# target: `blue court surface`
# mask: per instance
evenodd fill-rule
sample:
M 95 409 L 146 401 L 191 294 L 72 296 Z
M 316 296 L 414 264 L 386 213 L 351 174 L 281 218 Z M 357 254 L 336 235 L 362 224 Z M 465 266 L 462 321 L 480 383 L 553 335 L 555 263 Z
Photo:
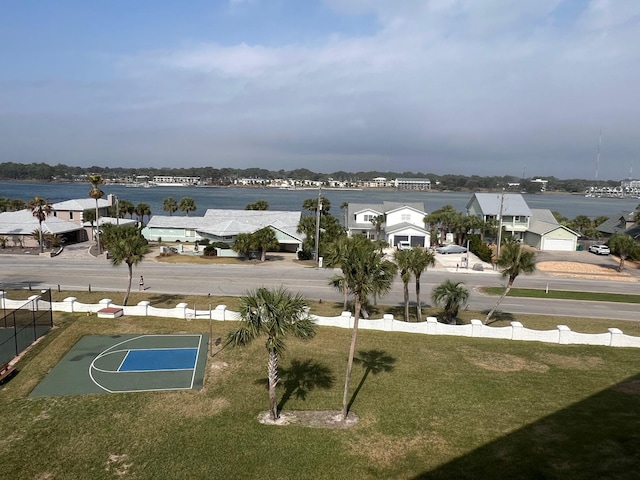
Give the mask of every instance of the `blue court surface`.
M 82 337 L 30 394 L 30 396 L 48 396 L 99 393 L 120 393 L 199 389 L 203 385 L 207 356 L 208 334 L 176 334 L 174 335 L 135 335 L 89 336 Z
M 140 371 L 169 371 L 193 369 L 195 368 L 198 350 L 194 348 L 173 348 L 169 349 L 158 349 L 130 350 L 117 371 L 123 372 Z

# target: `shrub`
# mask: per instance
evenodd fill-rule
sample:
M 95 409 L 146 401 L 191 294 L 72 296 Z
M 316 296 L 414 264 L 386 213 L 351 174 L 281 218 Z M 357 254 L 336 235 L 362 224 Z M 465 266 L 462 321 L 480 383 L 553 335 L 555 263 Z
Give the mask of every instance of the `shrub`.
M 213 245 L 208 245 L 204 248 L 203 252 L 204 256 L 217 256 L 217 248 Z
M 205 246 L 210 244 L 210 239 L 206 238 L 199 240 L 198 243 L 200 245 Z
M 218 248 L 225 249 L 229 249 L 231 248 L 230 245 L 224 242 L 222 242 L 218 241 L 211 244 L 211 246 Z
M 479 235 L 469 235 L 469 247 L 470 251 L 483 261 L 486 262 L 491 262 L 492 256 L 492 251 L 490 247 L 480 239 Z

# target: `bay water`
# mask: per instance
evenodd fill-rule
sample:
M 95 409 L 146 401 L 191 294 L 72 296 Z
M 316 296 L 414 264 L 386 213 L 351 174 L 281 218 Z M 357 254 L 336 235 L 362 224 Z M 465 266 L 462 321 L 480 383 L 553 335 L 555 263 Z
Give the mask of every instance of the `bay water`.
M 264 199 L 269 205 L 270 210 L 299 211 L 306 199 L 318 197 L 318 189 L 303 189 L 289 190 L 274 188 L 210 187 L 129 187 L 122 185 L 101 185 L 105 195 L 114 194 L 121 200 L 128 200 L 135 205 L 142 203 L 149 203 L 152 214 L 167 215 L 161 208 L 165 198 L 172 197 L 179 203 L 182 197 L 191 197 L 195 202 L 197 209 L 191 216 L 202 216 L 207 209 L 244 209 L 247 204 Z M 341 220 L 343 216 L 340 206 L 344 203 L 380 204 L 385 201 L 398 202 L 423 202 L 427 214 L 449 204 L 462 213 L 473 194 L 468 192 L 445 192 L 371 189 L 356 190 L 336 189 L 322 189 L 322 195 L 331 202 L 330 212 Z M 622 211 L 634 211 L 640 202 L 638 198 L 599 198 L 557 193 L 522 194 L 530 208 L 542 208 L 557 211 L 571 220 L 580 214 L 591 218 L 615 215 Z M 89 198 L 90 183 L 46 183 L 0 182 L 0 197 L 27 201 L 37 195 L 54 203 L 72 199 Z M 185 215 L 179 211 L 173 215 Z

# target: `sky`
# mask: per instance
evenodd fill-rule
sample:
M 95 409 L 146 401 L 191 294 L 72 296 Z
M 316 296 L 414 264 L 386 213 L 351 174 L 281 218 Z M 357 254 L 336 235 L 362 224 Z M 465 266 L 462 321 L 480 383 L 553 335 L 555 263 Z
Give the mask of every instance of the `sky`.
M 639 177 L 640 153 L 640 2 L 631 0 L 105 0 L 0 0 L 0 162 L 64 164 L 76 166 L 262 168 L 272 170 L 306 168 L 316 172 L 388 171 L 472 175 L 502 175 L 613 180 Z

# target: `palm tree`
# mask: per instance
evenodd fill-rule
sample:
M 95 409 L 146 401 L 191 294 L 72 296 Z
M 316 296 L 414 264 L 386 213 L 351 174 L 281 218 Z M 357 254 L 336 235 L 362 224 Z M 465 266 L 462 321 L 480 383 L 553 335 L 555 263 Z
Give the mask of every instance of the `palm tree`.
M 118 204 L 119 214 L 121 218 L 125 218 L 125 217 L 128 213 L 132 219 L 134 212 L 135 214 L 135 207 L 131 201 L 124 199 L 123 200 L 119 200 Z
M 171 217 L 173 215 L 172 214 L 178 210 L 178 205 L 176 201 L 173 197 L 168 197 L 163 200 L 163 207 L 162 205 L 163 211 L 168 211 Z
M 396 271 L 396 265 L 384 259 L 383 255 L 375 248 L 370 240 L 363 236 L 356 236 L 341 239 L 330 246 L 328 254 L 328 265 L 340 266 L 349 291 L 354 296 L 355 313 L 344 388 L 342 412 L 342 420 L 346 419 L 348 412 L 348 398 L 358 330 L 358 325 L 362 307 L 369 294 L 376 292 L 380 295 L 386 294 L 391 288 Z
M 186 216 L 189 216 L 189 212 L 195 211 L 197 209 L 196 206 L 195 202 L 192 198 L 188 197 L 183 197 L 180 202 L 179 207 L 181 211 L 185 212 Z
M 48 200 L 37 196 L 29 200 L 28 204 L 28 208 L 32 211 L 33 216 L 38 219 L 39 225 L 38 233 L 39 239 L 40 253 L 43 253 L 44 249 L 43 235 L 42 224 L 46 219 L 53 211 L 52 207 Z
M 430 251 L 419 247 L 415 247 L 410 250 L 411 254 L 410 269 L 415 278 L 415 287 L 417 307 L 417 321 L 421 323 L 422 319 L 420 293 L 420 278 L 423 272 L 429 267 L 433 267 L 435 264 L 435 255 Z
M 96 204 L 96 212 L 95 219 L 97 227 L 96 230 L 96 238 L 97 244 L 98 254 L 101 254 L 100 234 L 99 215 L 99 211 L 98 200 L 104 196 L 104 192 L 100 190 L 99 186 L 104 183 L 101 175 L 97 174 L 88 174 L 88 180 L 92 187 L 88 195 L 95 200 Z
M 133 266 L 139 264 L 143 260 L 145 255 L 151 251 L 146 240 L 142 235 L 139 228 L 133 225 L 126 225 L 118 226 L 111 224 L 106 224 L 102 226 L 103 234 L 103 242 L 110 255 L 111 262 L 113 266 L 119 266 L 124 262 L 128 268 L 128 284 L 126 293 L 123 301 L 123 305 L 127 305 L 130 293 L 133 275 Z
M 524 250 L 520 244 L 516 242 L 512 242 L 504 244 L 496 263 L 500 269 L 502 267 L 501 273 L 504 278 L 508 278 L 507 286 L 494 307 L 490 310 L 485 319 L 485 324 L 487 324 L 494 312 L 508 294 L 515 280 L 521 273 L 530 274 L 534 272 L 536 268 L 535 255 L 533 252 Z
M 385 219 L 384 215 L 377 215 L 370 220 L 374 228 L 375 232 L 375 240 L 379 240 L 380 233 L 382 229 L 382 225 L 384 224 L 385 220 Z
M 83 211 L 82 216 L 82 221 L 90 223 L 92 235 L 95 237 L 94 223 L 96 219 L 95 216 L 96 212 L 92 209 L 87 209 Z
M 461 305 L 465 303 L 469 297 L 469 292 L 465 287 L 463 282 L 454 282 L 448 279 L 433 289 L 431 297 L 436 306 L 443 306 L 443 312 L 446 322 L 456 324 L 456 319 Z
M 248 258 L 251 251 L 254 247 L 254 242 L 251 234 L 246 233 L 242 233 L 237 235 L 233 242 L 232 249 L 237 252 L 245 256 L 245 258 Z
M 141 225 L 144 226 L 144 219 L 145 215 L 149 216 L 150 218 L 151 214 L 151 209 L 149 204 L 145 203 L 140 203 L 136 205 L 135 210 L 136 214 L 141 220 Z
M 251 234 L 252 240 L 253 245 L 260 251 L 261 258 L 261 262 L 264 262 L 266 259 L 266 252 L 269 250 L 274 250 L 279 248 L 279 243 L 277 238 L 273 230 L 269 227 L 265 227 Z
M 262 335 L 268 337 L 265 344 L 268 354 L 268 368 L 269 412 L 271 420 L 276 420 L 279 416 L 276 398 L 276 387 L 279 382 L 278 373 L 278 366 L 279 360 L 285 350 L 284 337 L 292 335 L 303 340 L 309 340 L 315 336 L 315 326 L 307 312 L 308 303 L 300 294 L 293 295 L 283 287 L 274 290 L 260 288 L 247 294 L 240 299 L 240 313 L 243 323 L 239 329 L 228 333 L 227 339 L 228 343 L 235 346 L 247 345 Z
M 406 322 L 409 322 L 409 284 L 411 277 L 411 262 L 412 254 L 411 250 L 398 250 L 394 252 L 394 259 L 398 267 L 403 284 L 404 302 L 404 318 Z
M 343 211 L 344 219 L 344 229 L 347 230 L 348 228 L 348 206 L 349 206 L 348 202 L 342 202 L 340 206 L 340 207 Z
M 623 270 L 626 258 L 638 250 L 639 247 L 634 238 L 626 234 L 617 234 L 612 236 L 608 243 L 612 253 L 618 256 L 620 260 L 618 268 L 618 272 Z
M 343 311 L 346 311 L 347 308 L 349 291 L 347 283 L 343 275 L 333 275 L 329 280 L 329 285 L 339 292 L 343 294 Z
M 246 205 L 245 210 L 253 210 L 264 211 L 269 209 L 269 205 L 267 201 L 265 200 L 257 200 L 257 201 Z

